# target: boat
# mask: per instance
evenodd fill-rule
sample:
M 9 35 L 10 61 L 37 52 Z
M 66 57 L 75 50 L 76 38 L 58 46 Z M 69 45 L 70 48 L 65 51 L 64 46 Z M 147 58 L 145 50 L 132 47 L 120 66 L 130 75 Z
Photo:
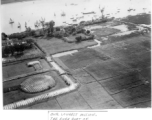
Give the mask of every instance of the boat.
M 18 28 L 21 28 L 21 24 L 19 22 L 18 24 Z
M 10 18 L 9 24 L 13 24 L 15 22 Z
M 135 9 L 129 8 L 128 10 L 129 12 L 134 10 Z
M 71 4 L 71 5 L 76 6 L 78 4 L 72 3 Z
M 73 19 L 73 22 L 76 22 L 77 20 L 78 19 Z
M 93 11 L 91 12 L 81 12 L 84 14 L 95 14 L 95 12 Z
M 63 12 L 62 11 L 61 16 L 65 16 L 67 15 Z
M 25 27 L 27 27 L 27 23 L 25 21 Z
M 81 19 L 85 17 L 83 16 L 79 16 L 81 17 L 77 17 L 76 19 Z

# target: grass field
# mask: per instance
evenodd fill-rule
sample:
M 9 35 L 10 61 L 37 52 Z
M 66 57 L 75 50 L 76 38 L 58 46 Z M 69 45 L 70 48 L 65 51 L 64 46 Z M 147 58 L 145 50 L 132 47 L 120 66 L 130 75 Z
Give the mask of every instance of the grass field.
M 101 40 L 102 42 L 102 38 L 100 37 L 105 37 L 116 33 L 120 32 L 120 30 L 112 28 L 109 28 L 108 27 L 104 28 L 94 29 L 92 30 L 94 35 L 96 36 L 94 37 L 98 40 Z
M 96 45 L 97 43 L 94 41 L 84 41 L 80 43 L 68 43 L 63 41 L 63 40 L 55 38 L 52 38 L 48 40 L 44 39 L 38 39 L 37 42 L 40 47 L 48 54 L 53 54 L 66 51 L 78 49 L 84 48 L 88 46 Z
M 43 59 L 34 59 L 32 60 L 28 60 L 13 64 L 9 65 L 3 67 L 3 79 L 6 79 L 17 76 L 17 75 L 21 75 L 29 73 L 36 71 L 34 67 L 28 67 L 27 64 L 29 62 L 37 60 L 40 61 L 41 65 L 42 65 L 43 69 L 50 69 L 50 68 L 47 62 Z

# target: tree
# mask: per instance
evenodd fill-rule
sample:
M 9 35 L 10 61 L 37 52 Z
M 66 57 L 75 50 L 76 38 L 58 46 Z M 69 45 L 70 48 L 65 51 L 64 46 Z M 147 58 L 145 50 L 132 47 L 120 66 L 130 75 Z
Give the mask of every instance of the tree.
M 54 29 L 55 22 L 52 20 L 49 22 L 49 28 L 51 33 L 53 33 Z
M 6 40 L 8 36 L 4 33 L 1 33 L 2 37 L 2 40 Z

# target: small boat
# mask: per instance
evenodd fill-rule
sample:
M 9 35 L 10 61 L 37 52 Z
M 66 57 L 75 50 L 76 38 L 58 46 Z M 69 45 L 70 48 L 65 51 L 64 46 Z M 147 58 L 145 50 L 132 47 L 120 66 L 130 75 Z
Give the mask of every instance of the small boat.
M 25 28 L 27 28 L 27 23 L 25 21 Z
M 72 3 L 70 4 L 76 6 L 78 4 Z
M 21 28 L 21 24 L 19 22 L 18 24 L 18 28 Z
M 133 10 L 134 9 L 130 8 L 128 10 L 129 12 Z
M 10 18 L 9 24 L 13 24 L 15 22 Z
M 81 17 L 77 17 L 77 19 L 80 19 L 85 17 L 83 16 L 79 16 Z
M 67 15 L 63 12 L 62 11 L 61 16 L 65 16 Z
M 73 22 L 76 22 L 77 20 L 78 19 L 73 19 Z
M 95 12 L 93 11 L 91 12 L 81 12 L 84 14 L 95 14 Z

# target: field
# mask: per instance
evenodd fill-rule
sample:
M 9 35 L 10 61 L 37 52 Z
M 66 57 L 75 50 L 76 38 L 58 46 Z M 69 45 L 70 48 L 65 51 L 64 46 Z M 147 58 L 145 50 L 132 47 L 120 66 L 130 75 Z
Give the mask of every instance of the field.
M 144 107 L 151 107 L 151 90 L 150 92 L 151 87 L 150 85 L 151 81 L 150 68 L 151 67 L 150 62 L 151 61 L 150 54 L 150 41 L 151 39 L 148 33 L 144 35 L 139 35 L 127 37 L 117 41 L 109 42 L 109 44 L 102 45 L 94 48 L 81 50 L 78 52 L 72 55 L 63 56 L 58 58 L 54 58 L 57 63 L 64 68 L 68 70 L 72 75 L 82 86 L 78 90 L 80 94 L 87 102 L 92 109 L 109 108 L 120 108 L 121 105 L 123 108 Z M 103 54 L 106 59 L 101 59 Z M 107 91 L 109 95 L 103 92 Z M 112 98 L 109 97 L 112 96 Z
M 102 37 L 104 37 L 117 33 L 121 31 L 113 28 L 107 28 L 109 27 L 105 28 L 95 29 L 92 30 L 94 35 L 97 37 L 94 37 L 98 40 L 102 40 Z
M 63 40 L 55 38 L 52 38 L 48 40 L 44 39 L 39 39 L 38 38 L 37 43 L 46 53 L 46 54 L 50 55 L 51 53 L 51 55 L 56 53 L 72 50 L 84 48 L 88 46 L 96 45 L 97 44 L 96 42 L 92 40 L 93 41 L 84 41 L 80 43 L 68 43 L 63 41 Z
M 104 61 L 110 59 L 109 57 L 101 53 L 99 53 L 91 49 L 83 49 L 85 50 L 81 50 L 77 53 L 75 53 L 72 55 L 63 56 L 59 58 L 70 70 L 73 70 L 85 67 L 91 63 L 94 63 L 100 61 Z
M 25 75 L 29 73 L 33 73 L 37 71 L 39 71 L 39 68 L 38 70 L 33 66 L 34 67 L 29 67 L 28 68 L 27 63 L 34 61 L 40 61 L 41 65 L 42 65 L 42 69 L 50 69 L 50 68 L 47 62 L 43 59 L 34 59 L 30 60 L 22 61 L 21 62 L 13 64 L 3 66 L 3 79 L 7 79 L 12 78 L 19 75 Z

